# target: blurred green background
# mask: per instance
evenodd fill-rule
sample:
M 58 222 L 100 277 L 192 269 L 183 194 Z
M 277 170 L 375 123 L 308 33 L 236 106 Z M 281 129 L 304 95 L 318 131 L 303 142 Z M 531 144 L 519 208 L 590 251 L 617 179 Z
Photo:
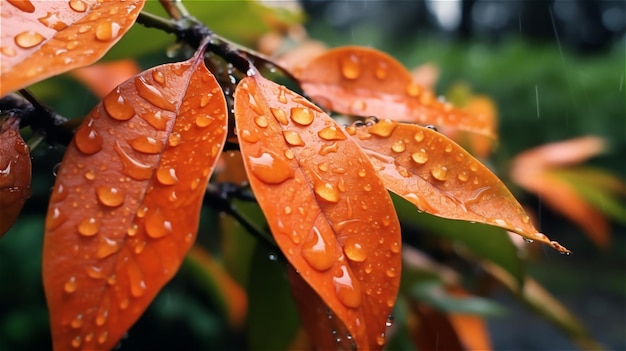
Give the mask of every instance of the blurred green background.
M 349 1 L 308 0 L 302 3 L 306 16 L 305 24 L 310 36 L 332 46 L 359 44 L 386 51 L 410 68 L 426 63 L 434 63 L 442 70 L 436 89 L 441 94 L 458 82 L 466 83 L 476 93 L 489 95 L 498 106 L 500 118 L 500 142 L 491 165 L 500 174 L 506 174 L 511 158 L 522 151 L 545 143 L 590 134 L 601 136 L 609 141 L 609 152 L 590 161 L 594 165 L 611 170 L 623 180 L 626 176 L 626 116 L 624 3 L 615 1 Z M 579 317 L 590 330 L 592 336 L 608 349 L 625 350 L 626 310 L 626 231 L 623 225 L 613 222 L 612 245 L 606 252 L 596 249 L 580 229 L 542 205 L 541 200 L 508 184 L 523 203 L 530 204 L 539 215 L 540 229 L 572 250 L 575 255 L 561 256 L 547 248 L 526 266 L 527 271 Z M 50 350 L 48 320 L 40 274 L 43 228 L 48 196 L 54 181 L 52 169 L 62 159 L 63 147 L 42 145 L 33 152 L 33 193 L 17 223 L 0 241 L 0 350 Z M 248 348 L 246 339 L 228 328 L 219 304 L 187 263 L 172 282 L 168 284 L 121 344 L 121 350 L 231 350 Z M 488 319 L 494 350 L 571 350 L 575 345 L 557 329 L 534 314 L 504 291 L 493 296 L 508 311 L 507 315 Z M 191 13 L 217 32 L 246 45 L 254 45 L 256 39 L 271 28 L 267 20 L 268 13 L 289 23 L 298 22 L 302 17 L 283 10 L 269 10 L 247 1 L 190 1 L 188 7 Z M 72 118 L 83 117 L 97 102 L 97 98 L 65 74 L 41 83 L 31 89 L 36 96 L 63 115 Z M 155 30 L 138 26 L 112 50 L 106 59 L 133 57 L 145 68 L 177 59 L 164 54 L 175 38 Z M 219 254 L 216 227 L 217 213 L 206 209 L 198 239 L 214 252 Z M 253 276 L 262 276 L 283 266 L 268 259 L 269 251 L 257 254 L 267 267 L 256 267 Z M 242 246 L 253 247 L 255 242 L 249 235 L 238 236 Z M 163 14 L 156 1 L 147 5 L 148 12 Z M 274 271 L 274 276 L 284 284 L 284 277 Z M 242 280 L 251 274 L 245 266 Z

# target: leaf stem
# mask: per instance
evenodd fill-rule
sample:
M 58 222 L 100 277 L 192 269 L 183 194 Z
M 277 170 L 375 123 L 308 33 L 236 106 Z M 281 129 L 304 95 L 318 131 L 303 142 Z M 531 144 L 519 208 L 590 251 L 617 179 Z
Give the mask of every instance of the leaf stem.
M 138 16 L 136 22 L 146 27 L 151 28 L 156 28 L 164 31 L 171 34 L 177 34 L 179 30 L 180 30 L 175 22 L 153 14 L 143 11 L 141 11 Z

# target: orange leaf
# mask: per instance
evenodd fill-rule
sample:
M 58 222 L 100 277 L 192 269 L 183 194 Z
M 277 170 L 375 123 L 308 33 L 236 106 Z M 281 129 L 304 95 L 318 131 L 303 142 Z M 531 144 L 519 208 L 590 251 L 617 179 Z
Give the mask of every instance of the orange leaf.
M 0 238 L 4 235 L 13 224 L 20 213 L 26 200 L 31 194 L 31 162 L 29 149 L 22 138 L 19 132 L 19 119 L 11 117 L 4 121 L 0 121 Z
M 2 58 L 0 68 L 2 84 L 0 88 L 0 96 L 35 83 L 51 76 L 93 63 L 103 56 L 130 28 L 143 7 L 145 0 L 113 1 L 73 0 L 62 2 L 50 1 L 8 0 L 0 2 L 0 11 L 2 15 L 0 41 L 0 54 Z
M 588 203 L 578 194 L 573 186 L 552 171 L 561 167 L 583 162 L 587 159 L 602 152 L 605 146 L 601 138 L 590 136 L 549 144 L 526 151 L 520 154 L 513 160 L 510 172 L 511 179 L 526 190 L 539 196 L 541 201 L 568 218 L 585 230 L 597 246 L 603 248 L 609 244 L 610 234 L 609 224 L 604 215 Z
M 415 302 L 411 302 L 411 306 L 412 318 L 409 319 L 408 326 L 410 330 L 410 337 L 419 350 L 430 351 L 444 350 L 449 351 L 462 351 L 466 350 L 459 336 L 447 316 L 427 305 Z
M 378 117 L 417 123 L 424 125 L 430 124 L 469 131 L 493 137 L 494 133 L 489 124 L 479 116 L 472 116 L 461 110 L 454 108 L 451 104 L 440 102 L 432 91 L 424 88 L 415 83 L 409 71 L 392 57 L 376 50 L 360 47 L 343 47 L 328 51 L 294 72 L 305 92 L 315 101 L 327 109 L 351 115 L 364 116 L 374 115 Z
M 55 350 L 84 349 L 111 349 L 143 312 L 164 284 L 172 278 L 195 239 L 203 195 L 209 178 L 225 140 L 227 124 L 225 99 L 216 80 L 205 67 L 202 50 L 188 61 L 155 67 L 125 82 L 109 94 L 85 119 L 68 147 L 58 174 L 48 210 L 43 258 L 44 285 L 50 313 L 53 342 Z
M 135 76 L 140 72 L 140 68 L 134 60 L 130 59 L 125 59 L 116 61 L 103 63 L 99 63 L 86 67 L 79 68 L 71 72 L 71 75 L 89 88 L 99 98 L 105 97 L 110 91 L 129 78 Z
M 367 157 L 336 122 L 314 105 L 298 95 L 257 75 L 243 79 L 235 92 L 235 116 L 241 149 L 250 184 L 265 215 L 274 237 L 282 251 L 301 276 L 323 300 L 323 305 L 298 304 L 301 311 L 328 307 L 346 327 L 358 349 L 380 349 L 384 343 L 385 322 L 395 302 L 398 289 L 401 265 L 400 249 L 401 243 L 399 223 L 389 196 Z M 311 335 L 311 339 L 316 342 L 322 335 Z M 332 327 L 325 323 L 330 336 Z
M 451 219 L 480 222 L 504 228 L 527 238 L 545 243 L 562 252 L 570 252 L 556 242 L 548 239 L 544 234 L 538 233 L 521 206 L 506 187 L 492 172 L 459 146 L 436 131 L 416 125 L 400 123 L 387 119 L 370 126 L 350 126 L 346 130 L 366 152 L 389 190 L 403 197 L 427 213 Z

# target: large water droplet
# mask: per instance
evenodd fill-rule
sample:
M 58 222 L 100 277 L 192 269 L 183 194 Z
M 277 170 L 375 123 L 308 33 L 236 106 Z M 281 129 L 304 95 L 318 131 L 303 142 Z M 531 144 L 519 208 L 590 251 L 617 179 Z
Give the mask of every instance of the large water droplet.
M 70 326 L 75 329 L 82 327 L 83 323 L 83 314 L 80 314 L 80 313 L 70 322 Z
M 339 189 L 338 191 L 337 187 L 329 183 L 320 180 L 316 180 L 314 186 L 314 191 L 318 197 L 326 201 L 330 202 L 335 203 L 339 202 L 340 196 Z
M 469 179 L 469 175 L 467 171 L 461 171 L 457 176 L 458 179 L 463 182 L 467 181 Z
M 100 229 L 101 223 L 100 219 L 92 217 L 88 217 L 90 218 L 85 218 L 79 223 L 77 227 L 78 233 L 84 236 L 92 236 L 98 233 Z
M 166 82 L 166 78 L 164 74 L 159 70 L 156 69 L 152 71 L 152 76 L 155 82 L 156 82 L 162 86 L 163 87 L 164 87 Z M 206 104 L 203 106 L 201 104 L 201 107 L 207 106 L 206 105 Z M 206 97 L 206 95 L 202 97 Z
M 195 122 L 198 127 L 203 128 L 204 128 L 210 125 L 214 120 L 214 118 L 207 114 L 201 113 L 197 115 L 196 114 Z
M 12 47 L 0 47 L 0 53 L 8 57 L 14 57 L 17 55 L 17 51 Z
M 357 262 L 363 262 L 367 257 L 367 252 L 363 246 L 356 237 L 349 237 L 344 241 L 343 248 L 346 257 L 352 261 Z
M 156 154 L 161 152 L 163 148 L 163 142 L 152 137 L 148 136 L 142 136 L 137 137 L 133 139 L 128 140 L 129 145 L 134 149 L 139 152 L 150 154 Z
M 124 203 L 125 199 L 125 195 L 124 191 L 114 187 L 108 186 L 100 186 L 96 188 L 97 198 L 102 205 L 109 207 L 116 207 L 120 206 Z
M 338 151 L 338 146 L 336 141 L 334 141 L 329 144 L 325 144 L 320 147 L 319 153 L 321 156 L 325 156 L 329 154 L 329 153 L 333 153 Z
M 432 169 L 431 170 L 431 174 L 434 178 L 438 180 L 443 181 L 447 179 L 447 174 L 448 170 L 447 167 L 443 166 L 437 166 Z
M 391 148 L 393 152 L 399 153 L 405 151 L 406 147 L 404 141 L 402 140 L 397 140 L 392 144 Z
M 43 42 L 45 38 L 44 36 L 36 32 L 30 31 L 25 31 L 15 36 L 14 40 L 17 45 L 22 48 L 28 49 L 36 46 Z
M 304 146 L 305 144 L 303 140 L 301 138 L 299 133 L 294 131 L 283 131 L 283 135 L 285 140 L 289 145 L 294 146 Z
M 289 124 L 289 123 L 286 112 L 283 110 L 274 108 L 270 108 L 270 110 L 272 113 L 272 114 L 277 121 L 283 125 L 285 125 Z
M 336 259 L 336 245 L 325 237 L 315 225 L 311 231 L 307 240 L 301 245 L 301 252 L 304 259 L 315 269 L 319 271 L 325 271 L 332 267 Z
M 393 132 L 397 126 L 397 122 L 390 119 L 385 119 L 371 126 L 368 130 L 369 133 L 381 137 L 389 137 Z
M 262 153 L 259 157 L 248 157 L 251 172 L 260 180 L 268 184 L 279 184 L 294 176 L 294 171 L 288 162 L 271 151 L 267 151 Z
M 349 54 L 351 55 L 346 55 L 340 58 L 340 62 L 341 72 L 343 76 L 347 79 L 354 79 L 358 78 L 361 74 L 362 66 L 357 55 L 353 54 Z
M 72 347 L 77 348 L 79 348 L 81 346 L 82 342 L 82 340 L 80 336 L 76 336 L 72 339 L 71 343 Z
M 122 163 L 123 168 L 123 172 L 130 177 L 136 180 L 146 180 L 151 178 L 153 173 L 153 169 L 151 165 L 140 162 L 129 155 L 121 146 L 119 140 L 116 140 L 114 147 L 114 151 L 115 150 L 119 156 Z
M 295 107 L 290 110 L 290 116 L 293 121 L 298 124 L 305 126 L 309 125 L 313 122 L 315 115 L 310 109 L 302 107 Z
M 86 11 L 88 7 L 86 3 L 84 1 L 80 0 L 70 0 L 69 3 L 70 8 L 75 11 L 78 12 L 84 12 Z
M 65 282 L 64 287 L 64 291 L 67 293 L 73 293 L 75 292 L 77 288 L 77 284 L 76 279 L 73 275 L 72 277 L 70 277 L 68 281 Z
M 6 1 L 20 10 L 28 13 L 32 13 L 36 10 L 35 9 L 34 5 L 32 4 L 30 0 L 8 0 Z
M 425 164 L 428 160 L 428 155 L 425 149 L 424 150 L 423 148 L 418 151 L 411 154 L 411 159 L 416 163 L 420 165 Z
M 131 295 L 134 297 L 138 297 L 142 296 L 147 288 L 144 278 L 143 274 L 140 268 L 137 264 L 129 264 L 127 271 L 129 279 Z
M 86 270 L 87 275 L 91 278 L 96 279 L 102 279 L 106 277 L 106 275 L 102 268 L 97 266 L 88 266 Z
M 361 290 L 357 280 L 355 280 L 349 267 L 344 264 L 338 267 L 334 273 L 333 281 L 338 299 L 346 306 L 350 308 L 358 308 L 361 304 Z
M 118 86 L 117 89 L 110 93 L 104 98 L 103 103 L 105 109 L 108 114 L 114 119 L 121 121 L 125 121 L 130 119 L 135 115 L 135 111 L 132 105 L 125 100 L 120 91 Z
M 120 28 L 121 28 L 119 24 L 115 22 L 113 22 L 109 19 L 104 19 L 99 21 L 96 28 L 96 38 L 101 41 L 109 41 L 116 38 L 119 34 Z
M 163 116 L 161 111 L 157 111 L 156 113 L 154 112 L 147 112 L 139 116 L 147 122 L 153 127 L 159 130 L 166 130 L 167 126 L 167 122 L 169 121 L 169 118 Z
M 98 238 L 98 242 L 96 250 L 96 258 L 100 259 L 105 258 L 117 252 L 121 246 L 121 242 L 116 241 L 109 238 L 101 234 Z
M 260 139 L 258 133 L 254 132 L 249 131 L 251 130 L 243 129 L 239 134 L 240 138 L 247 142 L 251 143 L 255 143 L 259 141 Z
M 88 124 L 83 124 L 77 131 L 74 138 L 76 146 L 78 150 L 87 155 L 93 154 L 101 150 L 103 145 L 103 137 L 94 129 Z
M 329 126 L 322 129 L 318 132 L 318 136 L 322 139 L 330 141 L 335 140 L 345 140 L 346 138 L 345 134 L 335 126 Z
M 165 98 L 160 90 L 153 85 L 147 82 L 143 76 L 139 76 L 135 78 L 135 87 L 137 91 L 139 96 L 155 106 L 162 109 L 170 111 L 175 111 L 175 105 L 170 101 Z
M 381 333 L 376 339 L 377 345 L 382 347 L 385 343 L 385 333 Z
M 48 28 L 51 28 L 57 31 L 61 31 L 67 27 L 67 24 L 60 20 L 58 16 L 58 13 L 52 12 L 47 12 L 47 15 L 43 17 L 38 18 L 38 21 Z
M 149 210 L 145 217 L 145 225 L 146 233 L 152 238 L 157 239 L 166 236 L 172 232 L 172 225 L 170 221 L 166 219 L 166 218 L 162 211 L 158 207 L 154 210 Z
M 175 169 L 170 167 L 162 166 L 157 170 L 156 175 L 157 179 L 161 184 L 166 185 L 173 185 L 177 183 L 178 181 L 178 177 L 177 177 Z
M 98 336 L 98 340 L 97 340 L 99 344 L 104 344 L 108 338 L 108 331 L 104 331 Z
M 67 220 L 67 215 L 62 212 L 60 208 L 56 207 L 54 207 L 48 215 L 46 219 L 46 230 L 51 231 L 57 228 Z
M 268 127 L 269 123 L 269 121 L 267 117 L 263 115 L 256 115 L 254 119 L 256 125 L 257 125 L 260 127 L 264 128 Z

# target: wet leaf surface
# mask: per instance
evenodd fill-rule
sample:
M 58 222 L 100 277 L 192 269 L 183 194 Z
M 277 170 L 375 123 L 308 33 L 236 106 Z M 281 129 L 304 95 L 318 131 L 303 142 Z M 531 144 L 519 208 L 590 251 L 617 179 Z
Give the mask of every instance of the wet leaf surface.
M 2 16 L 0 40 L 1 73 L 2 85 L 0 89 L 0 97 L 54 75 L 62 73 L 78 67 L 89 65 L 103 56 L 131 27 L 142 8 L 145 0 L 117 1 L 71 0 L 62 2 L 57 1 L 6 0 L 0 4 Z
M 373 116 L 405 122 L 410 122 L 467 131 L 492 137 L 496 134 L 490 123 L 481 115 L 471 115 L 454 107 L 449 103 L 439 101 L 434 92 L 415 83 L 409 71 L 392 57 L 374 49 L 348 46 L 330 50 L 294 71 L 305 93 L 322 106 L 330 110 L 345 114 L 361 116 Z
M 316 303 L 297 304 L 307 330 L 322 331 L 308 328 L 310 322 L 303 310 L 326 311 L 326 304 L 338 320 L 345 325 L 355 345 L 360 348 L 381 349 L 385 342 L 385 321 L 394 304 L 399 284 L 401 239 L 398 221 L 388 194 L 367 157 L 338 124 L 315 106 L 300 96 L 259 76 L 242 79 L 235 94 L 235 116 L 241 151 L 251 187 L 266 217 L 273 235 L 281 250 L 303 280 L 322 298 Z M 326 340 L 327 336 L 315 333 L 311 335 L 311 341 Z M 333 327 L 324 323 L 324 333 L 332 336 Z M 335 347 L 335 343 L 319 345 Z
M 32 175 L 30 154 L 29 147 L 26 145 L 19 132 L 19 119 L 11 117 L 5 120 L 0 120 L 0 238 L 4 235 L 14 223 L 21 211 L 24 204 L 31 194 L 31 179 Z
M 200 52 L 188 61 L 155 67 L 125 82 L 112 92 L 86 117 L 65 153 L 50 201 L 46 223 L 43 259 L 44 286 L 49 307 L 54 348 L 58 350 L 87 349 L 111 349 L 142 313 L 164 284 L 176 273 L 185 255 L 195 240 L 201 203 L 208 180 L 225 141 L 227 118 L 225 99 L 217 82 L 204 66 Z

